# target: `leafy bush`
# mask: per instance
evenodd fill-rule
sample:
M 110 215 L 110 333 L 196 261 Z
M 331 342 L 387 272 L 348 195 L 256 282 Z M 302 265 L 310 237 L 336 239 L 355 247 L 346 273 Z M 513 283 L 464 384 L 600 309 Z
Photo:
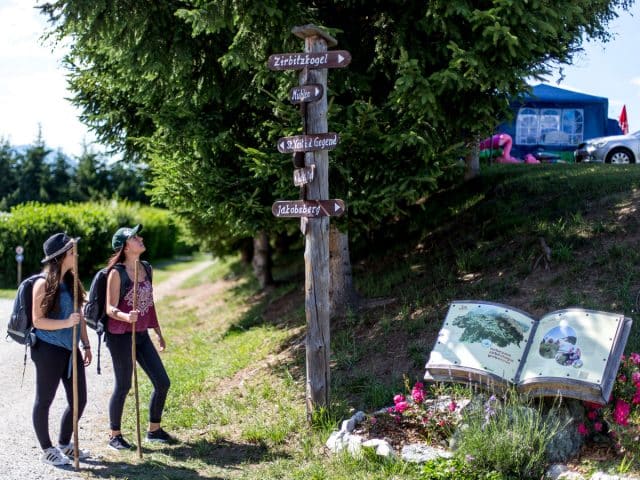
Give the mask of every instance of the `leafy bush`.
M 15 286 L 17 268 L 15 248 L 20 245 L 24 248 L 24 257 L 22 265 L 22 278 L 41 270 L 42 244 L 53 233 L 63 231 L 74 237 L 82 237 L 79 246 L 79 270 L 82 278 L 87 278 L 103 265 L 112 253 L 111 238 L 116 229 L 122 226 L 140 223 L 144 225 L 143 234 L 147 248 L 146 257 L 152 259 L 172 257 L 176 252 L 180 228 L 168 211 L 129 203 L 106 202 L 102 203 L 54 204 L 26 203 L 15 207 L 8 213 L 0 215 L 0 286 Z
M 469 408 L 465 410 L 463 424 L 458 431 L 456 457 L 461 461 L 473 466 L 478 470 L 487 472 L 500 471 L 506 478 L 537 479 L 542 477 L 546 464 L 546 447 L 561 427 L 559 417 L 553 413 L 553 409 L 547 415 L 543 415 L 541 407 L 533 408 L 528 400 L 514 392 L 508 392 L 500 399 L 492 395 L 484 404 L 484 408 Z
M 640 354 L 632 353 L 628 356 L 623 356 L 616 378 L 611 398 L 607 405 L 601 405 L 588 402 L 584 402 L 587 412 L 585 422 L 578 425 L 579 433 L 591 439 L 607 435 L 615 446 L 618 453 L 626 458 L 631 463 L 638 462 L 640 457 Z

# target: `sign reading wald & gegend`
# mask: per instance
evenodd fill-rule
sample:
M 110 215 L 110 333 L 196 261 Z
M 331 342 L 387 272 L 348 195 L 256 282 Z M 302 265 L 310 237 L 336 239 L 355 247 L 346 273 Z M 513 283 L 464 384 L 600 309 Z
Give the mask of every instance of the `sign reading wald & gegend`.
M 311 68 L 339 68 L 346 67 L 351 61 L 351 55 L 348 51 L 340 50 L 334 50 L 323 52 L 287 53 L 271 54 L 268 60 L 268 68 L 272 70 L 301 70 L 306 67 Z

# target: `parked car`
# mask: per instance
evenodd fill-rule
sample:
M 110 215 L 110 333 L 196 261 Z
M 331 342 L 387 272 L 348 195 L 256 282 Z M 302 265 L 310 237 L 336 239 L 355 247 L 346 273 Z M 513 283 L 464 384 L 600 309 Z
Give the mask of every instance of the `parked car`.
M 621 164 L 640 163 L 640 130 L 631 134 L 592 138 L 583 143 L 579 144 L 574 153 L 575 162 L 600 162 L 616 164 Z

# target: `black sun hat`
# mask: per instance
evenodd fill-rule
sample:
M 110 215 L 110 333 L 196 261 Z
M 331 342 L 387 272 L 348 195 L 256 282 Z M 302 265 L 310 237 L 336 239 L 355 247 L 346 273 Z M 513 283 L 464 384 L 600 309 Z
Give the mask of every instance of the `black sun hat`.
M 73 247 L 73 241 L 78 241 L 81 237 L 71 238 L 65 233 L 56 233 L 48 238 L 43 245 L 43 249 L 45 256 L 40 263 L 45 263 L 60 255 Z

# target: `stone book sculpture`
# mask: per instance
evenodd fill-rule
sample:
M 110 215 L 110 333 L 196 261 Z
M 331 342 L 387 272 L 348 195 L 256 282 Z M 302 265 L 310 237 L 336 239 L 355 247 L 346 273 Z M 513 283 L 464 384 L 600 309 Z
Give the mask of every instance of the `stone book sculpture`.
M 609 400 L 622 354 L 633 322 L 624 315 L 576 308 L 554 311 L 537 320 L 526 313 L 515 308 L 495 303 L 465 300 L 453 302 L 450 306 L 437 340 L 426 365 L 425 379 L 429 381 L 448 381 L 478 385 L 491 389 L 502 389 L 511 385 L 521 392 L 537 396 L 564 396 L 604 404 Z

